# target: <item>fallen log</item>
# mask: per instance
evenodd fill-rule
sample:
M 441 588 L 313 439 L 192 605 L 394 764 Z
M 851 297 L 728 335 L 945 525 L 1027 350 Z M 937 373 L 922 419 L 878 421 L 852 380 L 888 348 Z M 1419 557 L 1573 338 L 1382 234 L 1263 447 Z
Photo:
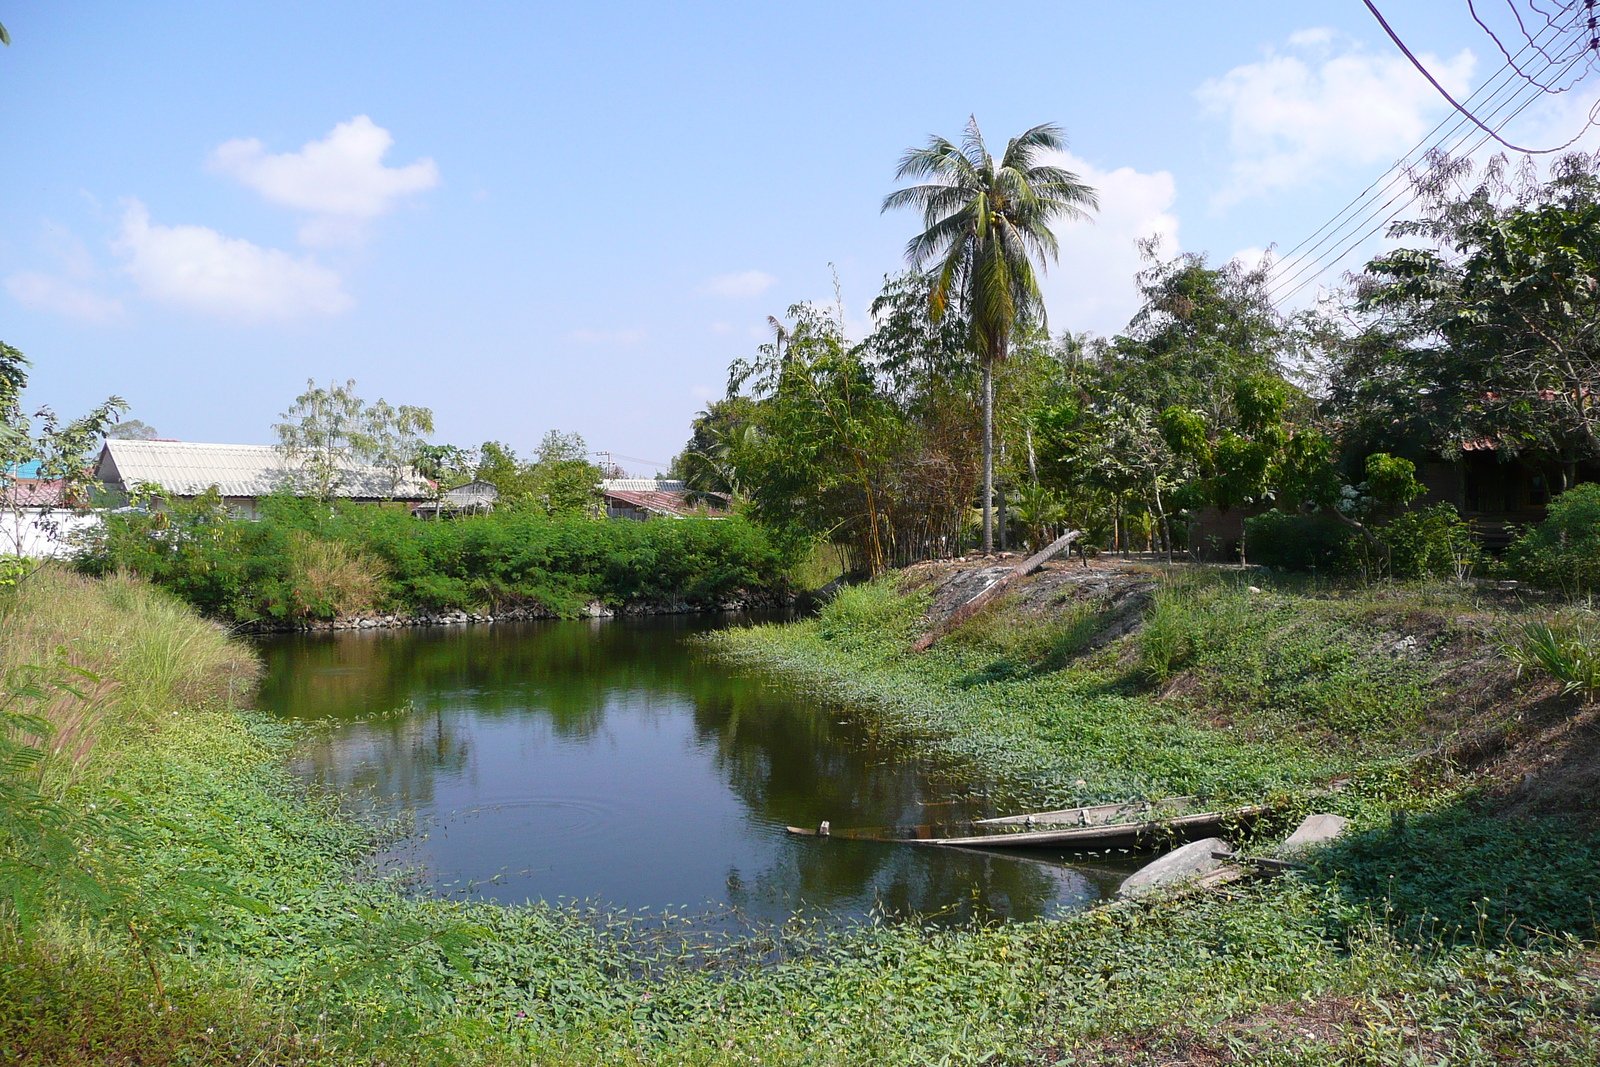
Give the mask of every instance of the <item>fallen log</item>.
M 912 646 L 914 651 L 925 651 L 942 636 L 972 616 L 1003 593 L 1015 581 L 1034 573 L 1046 562 L 1064 550 L 1082 535 L 1080 531 L 1072 530 L 1064 534 L 961 605 L 947 618 L 918 639 Z

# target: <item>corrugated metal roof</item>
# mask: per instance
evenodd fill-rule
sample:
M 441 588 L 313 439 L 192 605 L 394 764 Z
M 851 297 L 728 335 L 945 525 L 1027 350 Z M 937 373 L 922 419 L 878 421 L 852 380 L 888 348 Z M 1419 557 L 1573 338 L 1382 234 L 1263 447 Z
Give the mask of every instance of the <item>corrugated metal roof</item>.
M 621 491 L 626 492 L 680 492 L 686 490 L 686 484 L 683 480 L 647 478 L 621 478 L 617 479 L 602 479 L 598 488 L 603 492 Z
M 274 446 L 131 440 L 107 440 L 96 465 L 96 477 L 109 486 L 127 490 L 140 483 L 154 483 L 173 496 L 197 496 L 214 485 L 224 497 L 259 497 L 287 488 L 292 491 L 305 485 L 302 464 L 288 460 Z M 397 483 L 390 472 L 379 467 L 352 465 L 343 470 L 334 495 L 346 498 L 420 500 L 431 497 L 429 483 L 407 471 Z
M 644 491 L 606 490 L 602 495 L 608 502 L 617 501 L 651 513 L 676 517 L 727 517 L 730 513 L 725 510 L 690 504 L 684 491 Z

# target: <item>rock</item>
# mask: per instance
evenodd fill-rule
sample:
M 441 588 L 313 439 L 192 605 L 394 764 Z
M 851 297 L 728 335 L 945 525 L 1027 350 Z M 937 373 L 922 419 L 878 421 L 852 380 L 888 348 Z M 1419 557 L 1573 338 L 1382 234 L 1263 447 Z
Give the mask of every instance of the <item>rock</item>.
M 1280 854 L 1290 853 L 1327 842 L 1339 836 L 1347 826 L 1349 820 L 1333 814 L 1314 814 L 1307 817 L 1296 829 L 1275 851 Z
M 1234 850 L 1222 838 L 1210 837 L 1187 844 L 1153 861 L 1122 882 L 1117 895 L 1127 898 L 1139 898 L 1159 888 L 1174 885 L 1208 873 L 1222 867 L 1225 861 L 1216 858 L 1215 853 L 1231 856 Z

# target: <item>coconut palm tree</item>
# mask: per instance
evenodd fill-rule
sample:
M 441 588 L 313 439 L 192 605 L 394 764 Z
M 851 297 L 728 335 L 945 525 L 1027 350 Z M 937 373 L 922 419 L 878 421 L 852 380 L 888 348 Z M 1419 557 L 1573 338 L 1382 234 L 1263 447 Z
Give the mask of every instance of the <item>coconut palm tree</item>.
M 1064 131 L 1052 124 L 1035 126 L 1010 141 L 998 162 L 988 151 L 974 117 L 970 119 L 960 146 L 934 135 L 924 147 L 907 151 L 896 173 L 896 179 L 928 179 L 925 183 L 899 189 L 885 198 L 882 210 L 910 206 L 922 212 L 924 229 L 907 244 L 906 257 L 915 270 L 937 263 L 930 298 L 930 313 L 937 322 L 954 303 L 971 325 L 973 348 L 981 363 L 983 384 L 983 546 L 986 554 L 993 551 L 993 369 L 1006 358 L 1014 331 L 1028 321 L 1044 322 L 1044 310 L 1034 265 L 1058 258 L 1058 243 L 1050 227 L 1055 221 L 1084 219 L 1098 204 L 1095 191 L 1073 173 L 1046 161 L 1051 153 L 1066 150 Z

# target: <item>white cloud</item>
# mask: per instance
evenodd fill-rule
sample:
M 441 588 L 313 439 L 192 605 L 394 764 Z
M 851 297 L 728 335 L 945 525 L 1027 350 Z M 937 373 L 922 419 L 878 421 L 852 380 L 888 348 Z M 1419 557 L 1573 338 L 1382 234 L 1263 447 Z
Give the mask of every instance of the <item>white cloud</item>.
M 40 242 L 41 249 L 58 265 L 56 272 L 18 271 L 5 278 L 6 290 L 23 306 L 90 321 L 101 322 L 118 317 L 124 309 L 121 300 L 96 291 L 96 286 L 102 279 L 102 271 L 93 256 L 78 238 L 62 227 L 46 221 Z
M 717 296 L 733 298 L 750 298 L 760 295 L 773 285 L 777 279 L 771 275 L 758 270 L 749 270 L 741 272 L 720 275 L 707 280 L 701 291 Z
M 124 258 L 124 269 L 145 297 L 193 311 L 248 320 L 287 319 L 309 314 L 336 314 L 353 304 L 338 274 L 308 258 L 296 258 L 278 249 L 263 248 L 240 238 L 229 238 L 209 228 L 195 225 L 166 226 L 152 223 L 146 206 L 136 200 L 128 202 L 113 249 Z
M 632 346 L 642 343 L 647 337 L 645 330 L 634 328 L 627 329 L 607 330 L 577 329 L 567 335 L 569 340 L 586 345 L 607 345 Z
M 438 167 L 430 157 L 399 167 L 384 166 L 383 159 L 394 143 L 391 134 L 363 114 L 337 126 L 323 139 L 306 143 L 299 152 L 269 154 L 260 139 L 234 139 L 215 148 L 208 162 L 210 169 L 236 178 L 269 201 L 314 216 L 302 225 L 300 239 L 310 245 L 344 243 L 360 237 L 360 223 L 388 212 L 404 197 L 433 188 L 439 181 Z
M 99 322 L 116 318 L 124 308 L 119 299 L 104 296 L 72 281 L 35 271 L 23 271 L 12 274 L 5 279 L 6 289 L 18 303 L 30 308 L 50 311 L 70 317 Z
M 726 335 L 732 332 L 733 328 L 728 322 L 718 321 L 710 324 L 710 329 L 712 333 L 719 335 Z
M 720 398 L 724 395 L 724 391 L 705 386 L 696 385 L 691 387 L 690 395 L 694 400 L 704 403 L 708 403 Z
M 1170 211 L 1176 199 L 1176 182 L 1169 171 L 1145 173 L 1124 166 L 1107 172 L 1067 153 L 1057 161 L 1098 191 L 1100 208 L 1091 221 L 1061 224 L 1056 229 L 1060 249 L 1059 262 L 1047 264 L 1047 273 L 1040 279 L 1052 330 L 1111 332 L 1122 329 L 1139 305 L 1134 275 L 1142 266 L 1137 241 L 1158 236 L 1164 257 L 1177 253 L 1179 219 Z
M 1286 52 L 1269 48 L 1261 61 L 1240 66 L 1202 84 L 1195 94 L 1206 116 L 1227 120 L 1235 159 L 1229 183 L 1213 197 L 1213 207 L 1224 208 L 1257 194 L 1312 182 L 1353 166 L 1393 161 L 1420 141 L 1447 104 L 1402 55 L 1371 53 L 1323 28 L 1291 34 Z M 1465 94 L 1477 60 L 1465 49 L 1447 61 L 1426 53 L 1418 57 L 1452 94 Z

